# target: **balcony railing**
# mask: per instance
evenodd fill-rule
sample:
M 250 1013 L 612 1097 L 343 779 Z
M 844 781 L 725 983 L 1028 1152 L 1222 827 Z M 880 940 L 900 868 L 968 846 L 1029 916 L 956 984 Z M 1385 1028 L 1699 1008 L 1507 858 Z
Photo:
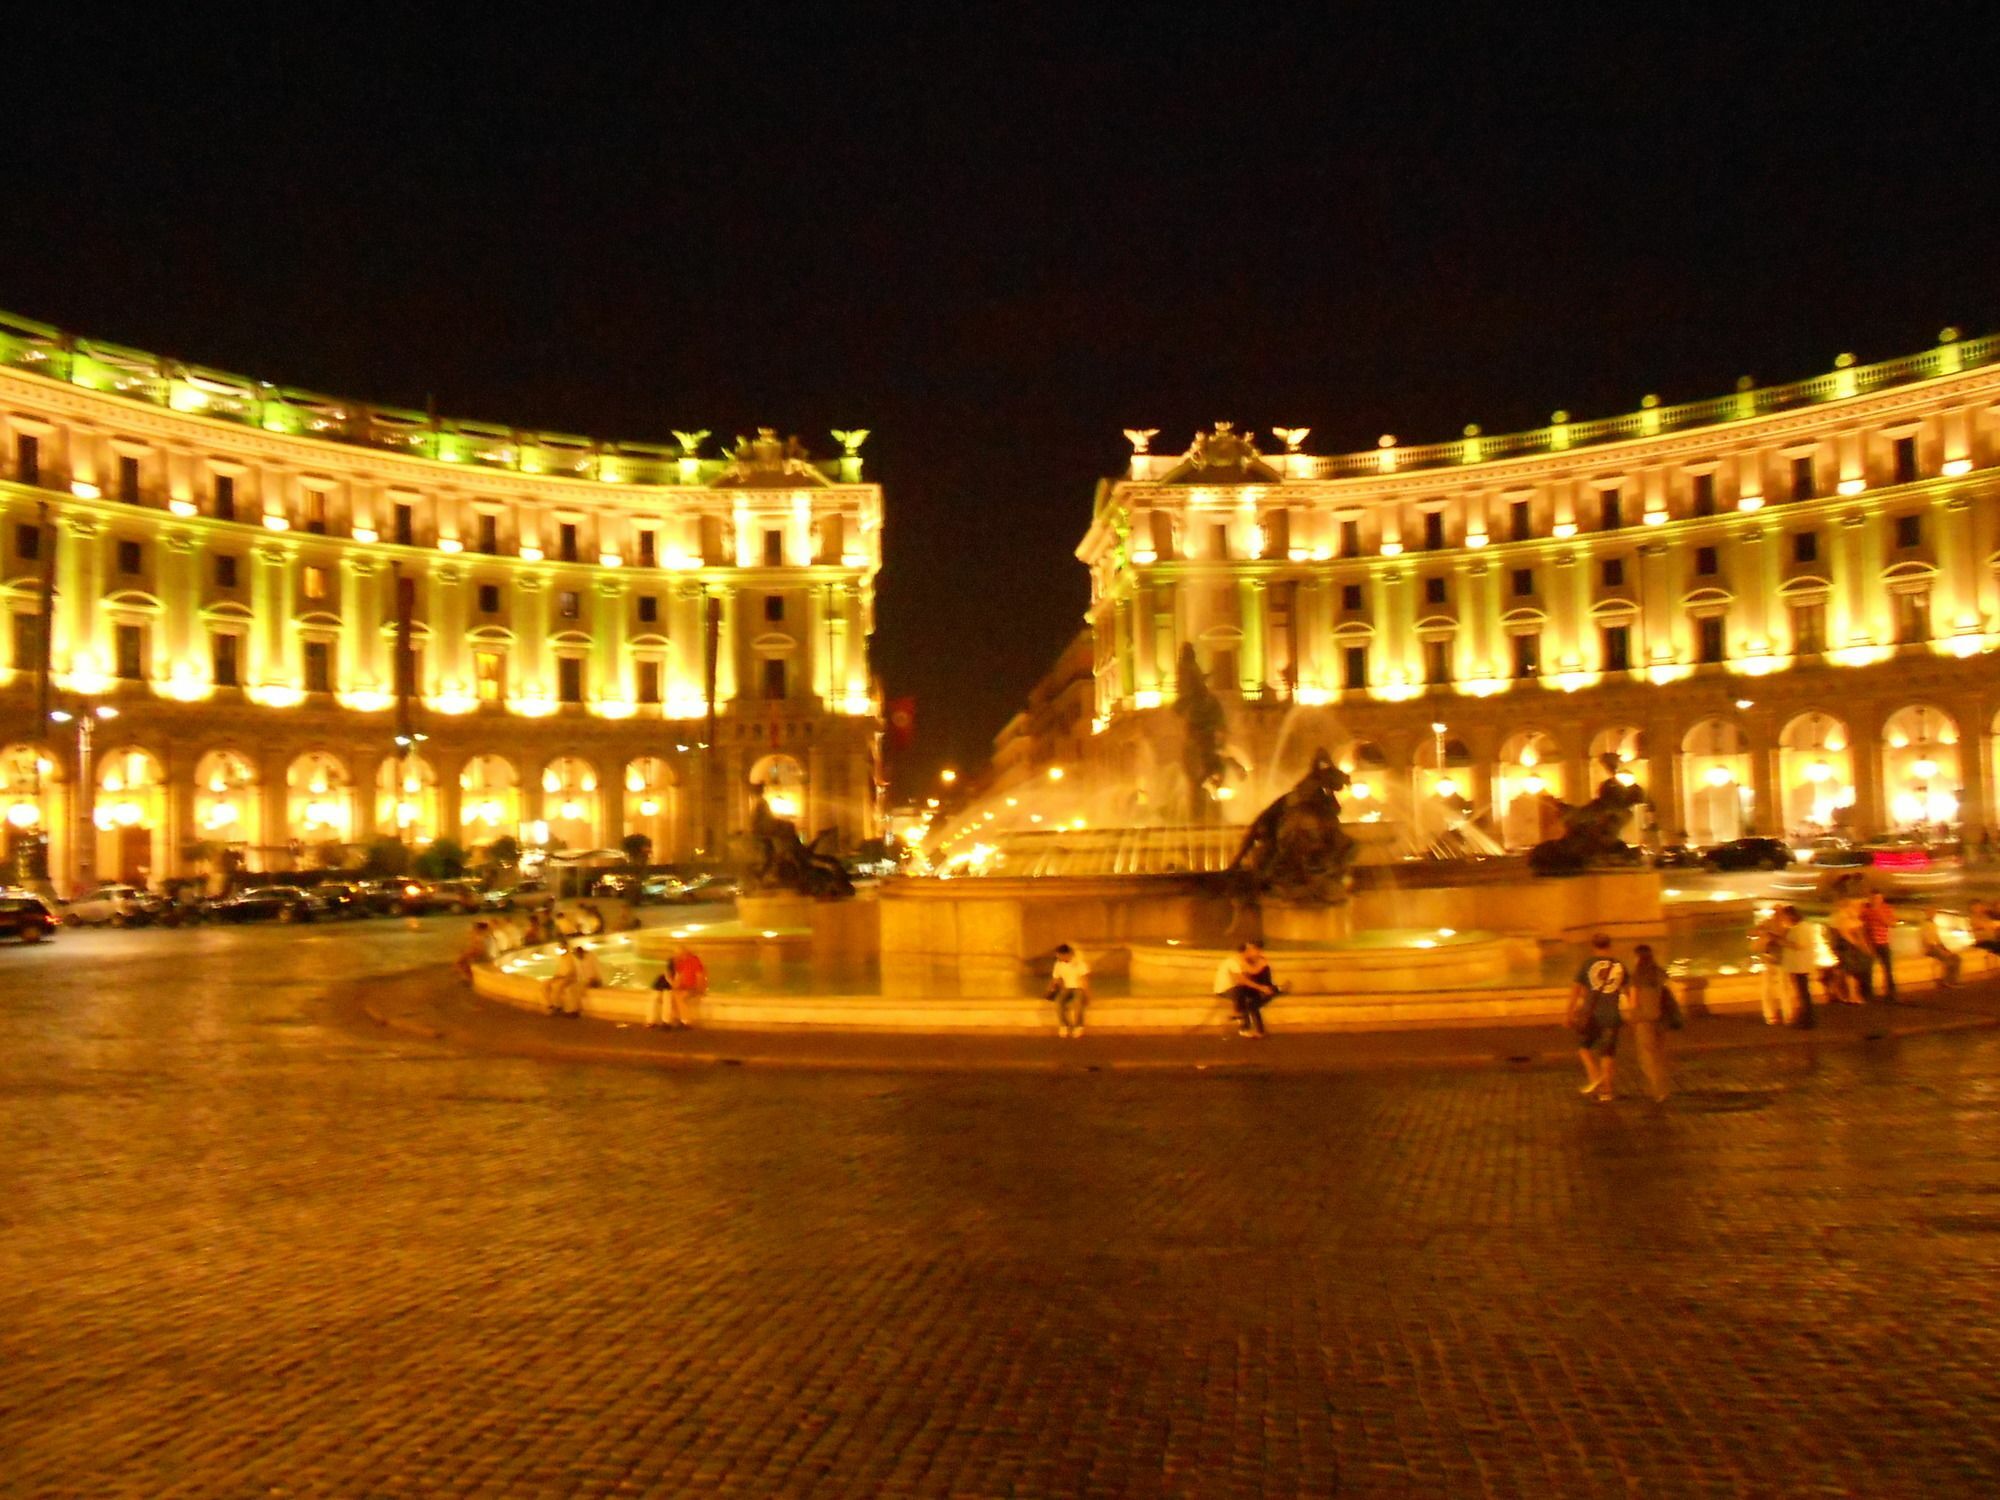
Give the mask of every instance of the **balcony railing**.
M 694 457 L 675 446 L 629 442 L 606 442 L 579 435 L 526 430 L 341 399 L 295 388 L 282 387 L 97 340 L 79 338 L 54 327 L 0 311 L 0 364 L 88 389 L 110 393 L 178 411 L 280 433 L 317 438 L 445 462 L 531 474 L 639 485 L 706 485 L 716 478 L 728 461 L 718 457 Z M 839 459 L 814 465 L 831 480 L 842 479 Z

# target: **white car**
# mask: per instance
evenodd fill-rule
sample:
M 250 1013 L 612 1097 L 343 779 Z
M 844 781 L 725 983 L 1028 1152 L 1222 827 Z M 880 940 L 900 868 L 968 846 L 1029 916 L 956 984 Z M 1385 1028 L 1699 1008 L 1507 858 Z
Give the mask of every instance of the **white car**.
M 112 925 L 116 926 L 139 925 L 154 920 L 163 908 L 161 899 L 139 888 L 121 884 L 105 884 L 70 902 L 64 911 L 64 920 L 71 924 L 89 926 Z

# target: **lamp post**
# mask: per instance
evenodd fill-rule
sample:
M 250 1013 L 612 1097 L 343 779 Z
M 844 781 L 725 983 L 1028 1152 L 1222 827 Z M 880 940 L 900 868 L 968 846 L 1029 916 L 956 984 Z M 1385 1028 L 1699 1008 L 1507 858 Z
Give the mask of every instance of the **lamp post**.
M 52 710 L 47 717 L 55 724 L 76 724 L 78 740 L 78 769 L 75 800 L 75 893 L 87 892 L 94 884 L 95 850 L 95 788 L 92 771 L 94 726 L 98 721 L 108 722 L 118 717 L 118 710 L 108 705 L 97 705 L 89 710 L 73 714 L 66 710 Z

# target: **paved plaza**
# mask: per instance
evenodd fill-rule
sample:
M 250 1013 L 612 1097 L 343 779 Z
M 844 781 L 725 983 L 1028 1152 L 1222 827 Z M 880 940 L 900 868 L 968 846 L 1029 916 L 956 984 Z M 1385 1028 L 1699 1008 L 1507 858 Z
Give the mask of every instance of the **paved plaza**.
M 11 1495 L 1191 1495 L 1988 1494 L 2000 1481 L 2000 1030 L 1693 1056 L 1672 1106 L 1584 1104 L 1574 1069 L 1484 1067 L 1299 1074 L 894 1072 L 622 1067 L 481 1054 L 372 1028 L 326 988 L 345 969 L 398 974 L 448 954 L 457 926 L 417 921 L 348 928 L 77 934 L 0 959 L 0 1493 Z

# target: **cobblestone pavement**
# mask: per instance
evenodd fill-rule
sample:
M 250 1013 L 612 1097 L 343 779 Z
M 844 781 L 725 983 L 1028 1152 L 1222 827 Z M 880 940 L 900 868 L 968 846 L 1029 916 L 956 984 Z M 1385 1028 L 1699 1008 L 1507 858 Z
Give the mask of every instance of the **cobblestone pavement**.
M 352 962 L 386 973 L 441 954 L 449 931 L 388 923 L 371 929 L 69 935 L 45 950 L 0 951 L 0 1489 L 10 1495 L 578 1494 L 1071 1495 L 1982 1494 L 2000 1483 L 2000 1032 L 1697 1058 L 1672 1106 L 1583 1104 L 1570 1071 L 1485 1069 L 1326 1076 L 860 1074 L 593 1067 L 474 1055 L 347 1027 L 319 996 L 325 976 Z

